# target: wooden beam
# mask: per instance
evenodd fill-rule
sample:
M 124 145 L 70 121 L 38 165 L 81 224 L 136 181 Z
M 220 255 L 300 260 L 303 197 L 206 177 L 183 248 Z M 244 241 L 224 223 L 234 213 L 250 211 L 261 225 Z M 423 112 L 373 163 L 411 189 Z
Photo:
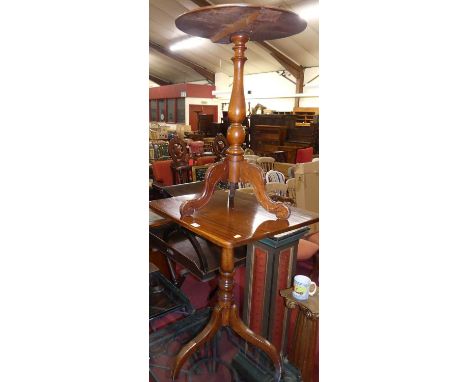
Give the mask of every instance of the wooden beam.
M 304 85 L 304 74 L 305 68 L 302 66 L 297 64 L 278 50 L 268 43 L 261 41 L 257 41 L 258 44 L 267 49 L 274 58 L 288 71 L 295 77 L 296 81 L 296 93 L 302 93 Z M 299 107 L 299 100 L 300 100 L 297 96 L 295 99 L 295 107 Z
M 304 82 L 304 70 L 302 70 L 299 74 L 298 78 L 297 76 L 296 79 L 296 93 L 301 93 L 303 92 Z M 300 99 L 301 98 L 297 97 L 295 99 L 295 107 L 299 107 L 299 103 Z
M 257 43 L 269 51 L 272 56 L 287 70 L 295 77 L 297 78 L 300 72 L 304 70 L 302 66 L 297 64 L 278 50 L 268 43 L 263 41 L 257 41 Z
M 150 80 L 161 86 L 165 85 L 169 85 L 173 83 L 166 80 L 164 80 L 154 75 L 150 74 L 149 75 L 149 80 Z
M 177 54 L 175 54 L 168 49 L 156 43 L 149 41 L 149 47 L 154 50 L 159 52 L 173 59 L 194 70 L 205 78 L 211 83 L 214 84 L 215 82 L 215 73 L 193 62 L 188 60 Z

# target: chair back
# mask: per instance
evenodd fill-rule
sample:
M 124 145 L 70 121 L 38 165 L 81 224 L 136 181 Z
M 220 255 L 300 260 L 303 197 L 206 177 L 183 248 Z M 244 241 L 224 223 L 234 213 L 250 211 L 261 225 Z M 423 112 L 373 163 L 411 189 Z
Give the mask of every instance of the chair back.
M 285 183 L 286 181 L 284 174 L 282 172 L 275 170 L 271 170 L 266 173 L 266 183 L 277 182 L 281 183 Z
M 164 186 L 169 186 L 174 184 L 172 169 L 171 168 L 172 160 L 154 160 L 152 163 L 152 168 L 154 181 L 160 183 Z
M 257 159 L 260 157 L 256 155 L 244 155 L 244 160 L 245 160 L 250 163 L 255 163 L 255 164 L 257 163 Z
M 214 148 L 215 138 L 211 137 L 206 137 L 208 138 L 203 138 L 204 145 L 203 148 L 203 152 L 215 153 L 214 152 Z
M 192 141 L 190 144 L 191 152 L 192 156 L 196 155 L 200 155 L 203 154 L 204 150 L 204 142 L 202 141 Z
M 172 159 L 171 167 L 173 172 L 173 177 L 175 185 L 176 184 L 186 183 L 191 181 L 191 169 L 189 163 L 189 154 L 186 142 L 176 135 L 169 141 L 169 153 Z
M 216 160 L 219 161 L 226 156 L 226 152 L 229 146 L 229 145 L 226 139 L 222 133 L 218 133 L 215 138 L 214 142 L 213 143 L 213 151 L 216 156 Z
M 275 159 L 271 157 L 259 157 L 257 160 L 257 164 L 259 164 L 265 172 L 269 172 L 268 171 L 273 169 L 274 165 Z
M 298 149 L 296 155 L 296 163 L 302 163 L 311 162 L 313 158 L 313 148 L 311 147 L 307 147 L 309 148 Z

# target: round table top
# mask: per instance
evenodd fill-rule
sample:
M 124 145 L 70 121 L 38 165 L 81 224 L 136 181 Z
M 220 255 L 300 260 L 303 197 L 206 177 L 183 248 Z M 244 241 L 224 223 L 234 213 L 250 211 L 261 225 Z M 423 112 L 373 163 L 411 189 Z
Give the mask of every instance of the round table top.
M 243 33 L 248 34 L 250 40 L 255 41 L 273 40 L 288 37 L 302 32 L 307 27 L 307 22 L 295 13 L 284 9 L 273 7 L 248 5 L 246 4 L 228 4 L 198 8 L 179 16 L 175 21 L 176 26 L 181 30 L 191 35 L 205 38 L 209 38 L 212 42 L 225 44 L 230 43 L 230 36 L 236 33 Z

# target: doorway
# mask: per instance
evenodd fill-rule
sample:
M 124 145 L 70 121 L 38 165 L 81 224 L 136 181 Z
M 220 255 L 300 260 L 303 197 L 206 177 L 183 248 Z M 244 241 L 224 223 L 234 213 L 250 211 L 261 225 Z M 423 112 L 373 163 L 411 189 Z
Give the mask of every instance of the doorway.
M 218 121 L 218 106 L 216 105 L 196 105 L 190 104 L 189 107 L 189 122 L 192 131 L 197 131 L 198 129 L 198 115 L 199 113 L 206 114 L 212 114 L 213 116 L 213 121 L 216 122 Z

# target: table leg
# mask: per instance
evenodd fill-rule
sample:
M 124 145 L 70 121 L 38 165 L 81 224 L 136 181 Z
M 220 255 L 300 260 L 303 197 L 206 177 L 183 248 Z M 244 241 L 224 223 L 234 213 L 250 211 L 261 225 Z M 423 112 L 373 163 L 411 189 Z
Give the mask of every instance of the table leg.
M 279 355 L 274 345 L 262 337 L 259 336 L 249 329 L 240 318 L 238 312 L 237 307 L 234 305 L 231 306 L 230 321 L 230 325 L 234 331 L 242 337 L 246 341 L 259 348 L 265 352 L 270 358 L 273 362 L 275 369 L 275 380 L 279 382 L 281 378 L 282 369 L 281 360 Z
M 275 347 L 268 341 L 251 331 L 242 321 L 239 316 L 237 307 L 233 302 L 234 248 L 223 248 L 220 263 L 220 273 L 219 282 L 218 301 L 213 311 L 209 322 L 205 328 L 191 341 L 182 348 L 177 356 L 173 367 L 171 376 L 173 380 L 177 377 L 183 364 L 194 352 L 214 335 L 222 324 L 224 326 L 229 326 L 245 340 L 263 350 L 272 360 L 274 364 L 276 381 L 280 381 L 282 369 L 280 357 Z
M 182 217 L 191 215 L 197 210 L 201 208 L 209 202 L 218 182 L 226 179 L 228 174 L 228 164 L 227 160 L 222 161 L 214 164 L 209 167 L 206 173 L 205 178 L 204 188 L 202 192 L 197 199 L 188 200 L 183 202 L 180 206 L 179 210 Z
M 256 198 L 265 210 L 275 214 L 278 219 L 287 219 L 290 215 L 290 210 L 288 206 L 283 203 L 272 201 L 267 194 L 265 189 L 263 171 L 260 166 L 245 161 L 241 161 L 240 164 L 240 179 L 241 181 L 250 183 L 254 191 Z
M 181 368 L 185 362 L 197 349 L 214 336 L 214 335 L 218 330 L 220 326 L 221 322 L 221 315 L 222 307 L 216 306 L 212 312 L 210 320 L 203 330 L 193 339 L 182 348 L 179 352 L 175 360 L 171 376 L 173 381 L 178 375 Z

